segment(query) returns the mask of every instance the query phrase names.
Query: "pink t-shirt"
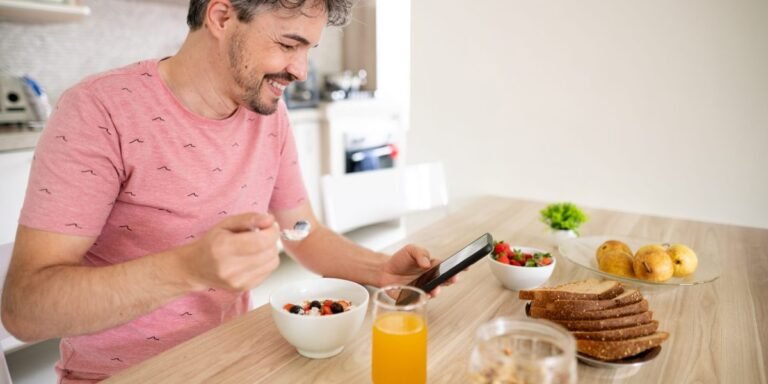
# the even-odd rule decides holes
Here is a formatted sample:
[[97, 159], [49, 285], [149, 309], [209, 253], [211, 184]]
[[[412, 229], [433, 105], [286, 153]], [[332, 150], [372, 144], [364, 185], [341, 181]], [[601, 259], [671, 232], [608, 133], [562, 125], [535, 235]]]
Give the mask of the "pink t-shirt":
[[[248, 212], [278, 211], [297, 207], [306, 197], [285, 105], [281, 102], [276, 113], [265, 117], [241, 107], [230, 117], [223, 120], [212, 120], [195, 115], [181, 105], [159, 77], [157, 60], [142, 62], [91, 77], [70, 89], [61, 97], [37, 147], [20, 221], [25, 226], [58, 233], [97, 237], [84, 258], [83, 265], [102, 266], [117, 264], [193, 241], [226, 216]], [[56, 367], [64, 383], [102, 379], [174, 346], [247, 311], [249, 292], [232, 292], [211, 288], [204, 292], [191, 293], [123, 325], [98, 333], [61, 339], [61, 358]]]

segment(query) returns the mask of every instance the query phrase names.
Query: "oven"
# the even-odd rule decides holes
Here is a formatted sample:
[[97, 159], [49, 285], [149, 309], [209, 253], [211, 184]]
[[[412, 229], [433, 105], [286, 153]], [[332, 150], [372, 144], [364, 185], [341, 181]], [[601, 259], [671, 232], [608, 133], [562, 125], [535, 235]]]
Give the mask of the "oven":
[[393, 132], [358, 132], [345, 134], [345, 173], [350, 173], [368, 171], [380, 169], [393, 168], [398, 155], [398, 148], [393, 136]]

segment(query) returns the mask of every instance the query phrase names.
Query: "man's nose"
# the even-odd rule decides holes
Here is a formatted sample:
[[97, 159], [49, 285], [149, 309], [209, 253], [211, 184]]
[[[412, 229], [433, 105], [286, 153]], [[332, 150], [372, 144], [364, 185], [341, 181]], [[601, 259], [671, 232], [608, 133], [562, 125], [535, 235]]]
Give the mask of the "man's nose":
[[287, 67], [287, 71], [296, 78], [297, 81], [304, 81], [307, 79], [308, 57], [304, 55], [297, 54]]

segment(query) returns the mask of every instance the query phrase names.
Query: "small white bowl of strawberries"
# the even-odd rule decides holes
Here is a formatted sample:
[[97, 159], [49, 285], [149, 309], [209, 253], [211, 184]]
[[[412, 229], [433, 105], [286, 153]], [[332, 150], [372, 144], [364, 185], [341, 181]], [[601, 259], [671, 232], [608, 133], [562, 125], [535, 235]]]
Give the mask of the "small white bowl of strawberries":
[[494, 242], [494, 248], [489, 257], [489, 264], [492, 272], [505, 288], [512, 290], [521, 290], [539, 287], [549, 279], [556, 265], [556, 259], [548, 252], [535, 248], [524, 246], [513, 246], [503, 241]]

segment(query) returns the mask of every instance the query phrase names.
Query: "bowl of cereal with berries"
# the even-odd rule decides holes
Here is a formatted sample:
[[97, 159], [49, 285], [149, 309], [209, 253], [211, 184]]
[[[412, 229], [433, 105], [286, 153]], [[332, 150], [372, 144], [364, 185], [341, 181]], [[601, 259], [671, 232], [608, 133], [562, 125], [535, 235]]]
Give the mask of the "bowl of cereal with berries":
[[493, 274], [502, 284], [506, 288], [512, 290], [521, 290], [539, 287], [548, 280], [554, 270], [557, 260], [548, 252], [535, 248], [523, 246], [513, 246], [503, 241], [495, 242], [493, 252], [488, 256], [491, 270]]
[[342, 352], [345, 344], [353, 339], [360, 330], [368, 307], [369, 293], [363, 286], [347, 280], [328, 278], [319, 278], [287, 284], [270, 293], [270, 303], [273, 319], [281, 335], [302, 355], [309, 358], [329, 358]]

